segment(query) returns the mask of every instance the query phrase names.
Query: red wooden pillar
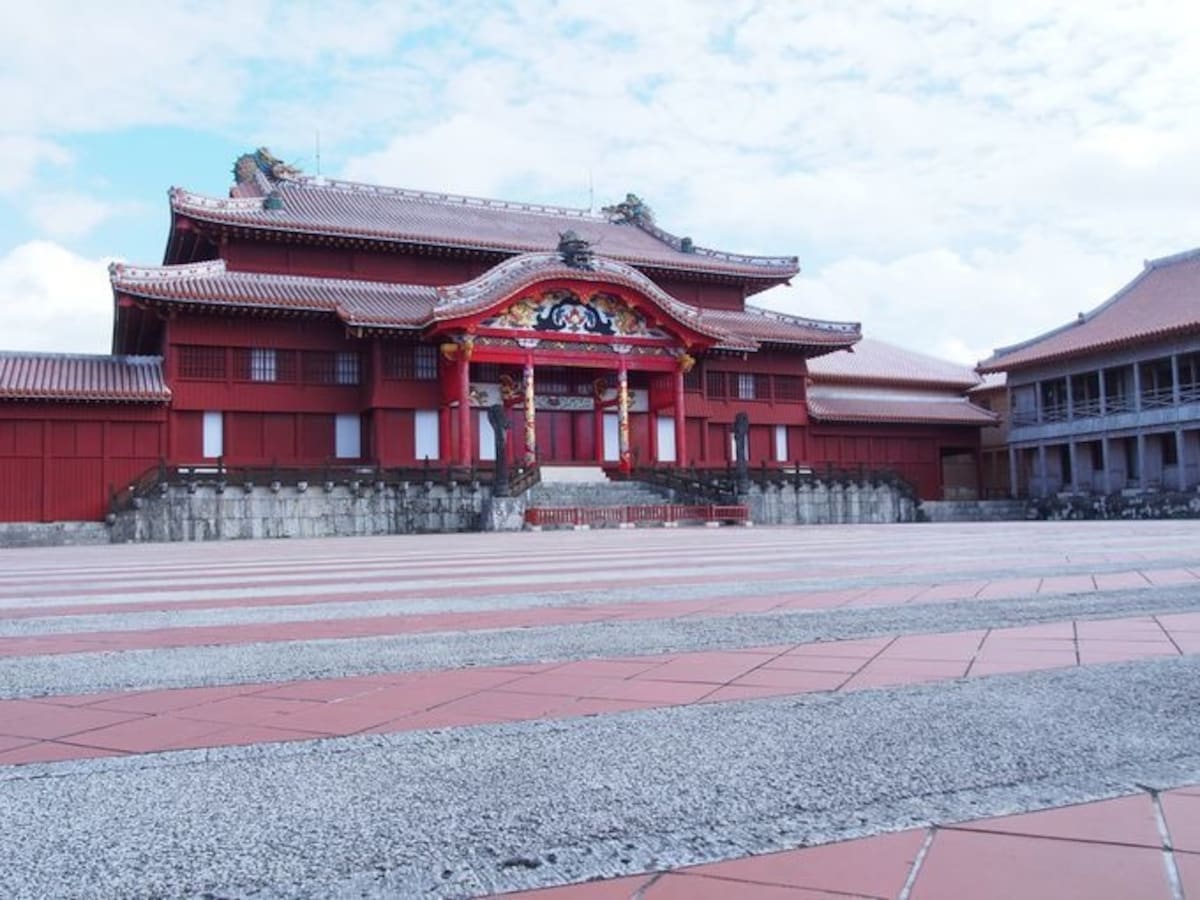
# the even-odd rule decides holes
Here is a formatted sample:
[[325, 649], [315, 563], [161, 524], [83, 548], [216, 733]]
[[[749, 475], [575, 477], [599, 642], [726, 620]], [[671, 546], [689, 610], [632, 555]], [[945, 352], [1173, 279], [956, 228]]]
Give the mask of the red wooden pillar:
[[599, 392], [593, 391], [593, 417], [594, 457], [597, 464], [604, 465], [604, 410]]
[[472, 440], [470, 389], [470, 355], [464, 346], [460, 346], [458, 372], [458, 441], [456, 461], [459, 465], [470, 466], [472, 459]]
[[451, 429], [450, 407], [446, 404], [442, 404], [439, 408], [439, 444], [438, 448], [439, 458], [445, 460], [450, 459]]
[[684, 400], [684, 373], [681, 365], [674, 374], [674, 419], [675, 441], [675, 458], [677, 467], [685, 467], [687, 463], [686, 415]]
[[526, 466], [531, 466], [537, 463], [538, 457], [536, 422], [536, 401], [534, 377], [534, 365], [532, 355], [526, 357], [523, 374], [524, 402], [525, 454], [524, 462]]
[[628, 377], [625, 363], [623, 359], [619, 362], [618, 377], [618, 426], [619, 448], [619, 470], [626, 475], [632, 470], [632, 459], [630, 443], [629, 404]]

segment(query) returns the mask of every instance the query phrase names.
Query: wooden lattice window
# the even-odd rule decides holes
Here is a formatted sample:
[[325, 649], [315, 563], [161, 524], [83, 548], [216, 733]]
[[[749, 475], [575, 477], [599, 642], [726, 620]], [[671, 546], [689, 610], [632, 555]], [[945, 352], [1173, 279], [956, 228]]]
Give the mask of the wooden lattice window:
[[796, 402], [802, 400], [804, 395], [803, 379], [798, 376], [776, 375], [774, 379], [775, 400]]
[[320, 351], [306, 351], [303, 355], [303, 379], [306, 383], [315, 384], [335, 384], [335, 353]]
[[198, 380], [224, 380], [226, 376], [226, 351], [225, 347], [203, 346], [179, 346], [178, 351], [178, 370], [180, 378]]
[[342, 385], [356, 385], [360, 383], [360, 358], [358, 352], [348, 351], [343, 351], [335, 354], [334, 367], [334, 375], [335, 383]]
[[721, 371], [710, 371], [706, 372], [705, 379], [706, 393], [709, 398], [718, 399], [724, 399], [727, 395], [727, 388], [726, 373]]
[[425, 381], [436, 381], [438, 377], [437, 348], [430, 345], [415, 345], [414, 350], [413, 370], [415, 379]]
[[267, 348], [239, 348], [234, 351], [234, 376], [237, 380], [263, 383], [284, 382], [295, 382], [297, 374], [296, 351]]

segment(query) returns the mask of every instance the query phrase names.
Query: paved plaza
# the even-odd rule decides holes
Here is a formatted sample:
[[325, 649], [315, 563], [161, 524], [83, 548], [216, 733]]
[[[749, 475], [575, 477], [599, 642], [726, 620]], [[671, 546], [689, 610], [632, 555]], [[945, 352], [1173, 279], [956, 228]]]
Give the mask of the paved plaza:
[[546, 900], [629, 898], [1200, 898], [1200, 523], [1188, 521], [630, 530], [0, 550], [0, 895], [7, 897], [472, 897], [502, 894]]

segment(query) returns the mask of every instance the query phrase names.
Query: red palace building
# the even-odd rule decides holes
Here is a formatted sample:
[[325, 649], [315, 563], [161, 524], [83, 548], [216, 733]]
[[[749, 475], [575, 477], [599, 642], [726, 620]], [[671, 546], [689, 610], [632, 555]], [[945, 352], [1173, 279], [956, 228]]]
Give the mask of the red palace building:
[[[388, 188], [305, 176], [261, 150], [238, 159], [230, 197], [210, 197], [177, 188], [170, 191], [171, 225], [162, 266], [112, 265], [115, 306], [111, 356], [0, 353], [0, 521], [102, 519], [111, 493], [154, 466], [307, 467], [334, 464], [387, 467], [492, 465], [494, 453], [493, 421], [509, 423], [508, 450], [515, 463], [600, 465], [625, 470], [657, 464], [723, 468], [730, 463], [732, 426], [738, 412], [749, 415], [749, 464], [890, 468], [911, 479], [923, 497], [943, 496], [942, 456], [978, 458], [979, 427], [992, 419], [960, 396], [973, 379], [890, 377], [887, 371], [831, 378], [856, 388], [823, 402], [835, 411], [823, 422], [810, 407], [808, 360], [852, 348], [861, 338], [858, 324], [799, 318], [754, 307], [747, 299], [798, 274], [796, 258], [751, 256], [710, 250], [660, 229], [635, 195], [599, 213]], [[874, 378], [877, 388], [865, 417], [854, 400]], [[932, 384], [939, 394], [903, 395], [904, 386]], [[897, 402], [910, 412], [888, 418]], [[488, 416], [497, 403], [506, 418]]]

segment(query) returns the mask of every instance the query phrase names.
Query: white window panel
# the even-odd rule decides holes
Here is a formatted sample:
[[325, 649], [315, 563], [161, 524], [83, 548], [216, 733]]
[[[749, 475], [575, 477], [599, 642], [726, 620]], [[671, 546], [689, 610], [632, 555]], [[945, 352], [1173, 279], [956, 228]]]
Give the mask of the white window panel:
[[494, 430], [486, 410], [480, 410], [478, 414], [479, 450], [479, 460], [484, 461], [492, 461], [496, 460]]
[[615, 413], [604, 413], [603, 418], [603, 459], [607, 462], [615, 462], [619, 460], [619, 416]]
[[786, 462], [788, 458], [787, 425], [776, 425], [774, 431], [775, 460], [779, 462]]
[[755, 373], [737, 373], [738, 396], [739, 399], [755, 399]]
[[360, 360], [358, 352], [338, 352], [335, 357], [335, 380], [337, 384], [346, 385], [358, 384], [360, 380]]
[[250, 353], [250, 380], [261, 382], [273, 382], [277, 380], [277, 362], [276, 351], [271, 348], [251, 348]]
[[338, 414], [335, 419], [335, 456], [340, 459], [361, 459], [361, 421], [358, 414]]
[[439, 418], [437, 410], [417, 410], [415, 414], [415, 458], [419, 461], [426, 459], [437, 460], [440, 456], [439, 431]]
[[202, 438], [203, 454], [204, 458], [215, 458], [223, 456], [223, 413], [218, 411], [205, 411], [203, 415], [203, 434]]
[[659, 462], [676, 462], [676, 444], [675, 425], [673, 417], [667, 416], [656, 416], [656, 433], [657, 457]]

